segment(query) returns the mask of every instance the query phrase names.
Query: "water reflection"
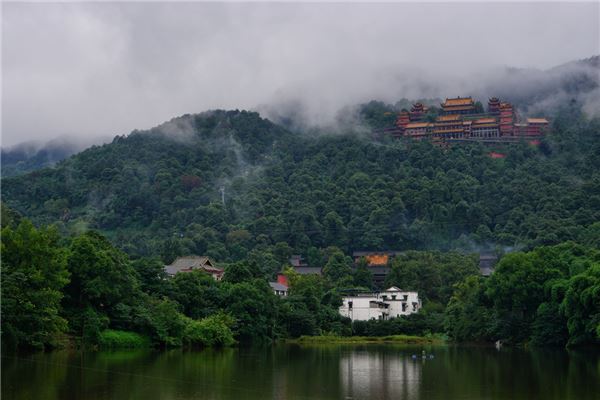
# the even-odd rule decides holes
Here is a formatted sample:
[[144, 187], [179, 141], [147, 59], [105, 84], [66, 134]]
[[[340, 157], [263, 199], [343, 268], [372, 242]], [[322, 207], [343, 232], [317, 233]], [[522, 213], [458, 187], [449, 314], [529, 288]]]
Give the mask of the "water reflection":
[[340, 358], [340, 377], [344, 398], [381, 399], [418, 399], [421, 380], [422, 363], [429, 361], [429, 359], [422, 360], [420, 356], [415, 360], [411, 356], [393, 352], [387, 353], [364, 350], [356, 351], [346, 354]]
[[401, 399], [409, 400], [428, 399], [598, 399], [600, 391], [600, 355], [598, 351], [521, 350], [468, 347], [448, 347], [426, 348], [427, 353], [436, 355], [433, 359], [421, 359], [421, 348], [378, 345], [358, 346], [326, 346], [304, 347], [290, 345], [261, 348], [193, 351], [140, 351], [83, 353], [66, 351], [25, 355], [2, 354], [2, 399], [87, 399], [91, 400], [122, 399], [174, 399], [178, 400], [199, 399]]

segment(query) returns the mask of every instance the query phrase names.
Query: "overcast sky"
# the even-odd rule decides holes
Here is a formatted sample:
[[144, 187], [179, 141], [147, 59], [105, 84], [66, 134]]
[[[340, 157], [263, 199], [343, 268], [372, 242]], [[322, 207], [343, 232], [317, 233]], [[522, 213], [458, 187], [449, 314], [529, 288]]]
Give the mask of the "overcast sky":
[[2, 3], [2, 146], [8, 146], [28, 140], [45, 140], [64, 135], [91, 138], [129, 133], [132, 129], [152, 127], [175, 116], [217, 108], [257, 108], [300, 101], [315, 122], [327, 120], [341, 107], [375, 98], [391, 101], [423, 95], [452, 96], [502, 66], [546, 68], [599, 53], [599, 2], [588, 3], [480, 4], [475, 3], [417, 4], [372, 4], [142, 3], [71, 3], [53, 4]]

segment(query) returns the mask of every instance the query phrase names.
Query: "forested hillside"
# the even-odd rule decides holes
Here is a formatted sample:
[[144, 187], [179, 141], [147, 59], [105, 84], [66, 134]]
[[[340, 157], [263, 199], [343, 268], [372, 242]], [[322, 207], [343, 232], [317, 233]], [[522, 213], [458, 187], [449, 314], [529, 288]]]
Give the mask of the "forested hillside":
[[53, 140], [42, 145], [34, 142], [24, 143], [8, 148], [2, 148], [0, 157], [2, 172], [2, 177], [7, 177], [19, 175], [54, 165], [58, 162], [86, 148], [86, 144], [73, 140], [69, 140], [65, 138], [62, 138]]
[[182, 116], [149, 131], [136, 131], [125, 137], [116, 137], [111, 144], [95, 146], [53, 167], [3, 181], [3, 202], [38, 224], [57, 223], [64, 234], [94, 229], [106, 234], [115, 244], [133, 256], [161, 255], [166, 262], [181, 254], [207, 254], [219, 262], [241, 261], [258, 248], [274, 255], [282, 249], [310, 255], [333, 244], [344, 250], [478, 249], [499, 247], [528, 248], [571, 240], [597, 245], [600, 216], [600, 120], [583, 115], [577, 102], [564, 106], [553, 118], [553, 131], [538, 148], [524, 144], [495, 149], [507, 154], [506, 159], [492, 159], [488, 155], [492, 148], [477, 144], [444, 148], [425, 143], [413, 143], [388, 139], [376, 142], [368, 135], [321, 134], [313, 137], [289, 132], [254, 113], [242, 111], [218, 111]]
[[[600, 121], [583, 113], [578, 102], [570, 102], [553, 115], [552, 131], [537, 147], [525, 143], [493, 148], [475, 144], [448, 147], [386, 138], [377, 141], [367, 134], [294, 134], [248, 111], [215, 111], [179, 117], [153, 129], [115, 138], [110, 144], [93, 147], [50, 168], [2, 180], [2, 342], [21, 347], [56, 347], [66, 343], [97, 346], [222, 346], [234, 343], [323, 334], [372, 336], [445, 334], [455, 341], [500, 341], [545, 345], [581, 345], [598, 343], [600, 336], [600, 278], [598, 274], [600, 226]], [[382, 321], [351, 321], [337, 312], [343, 292], [373, 288], [372, 275], [363, 262], [355, 269], [348, 252], [359, 250], [407, 250], [393, 261], [385, 284], [418, 291], [424, 307], [418, 314]], [[209, 255], [226, 270], [221, 283], [200, 272], [165, 277], [163, 264], [185, 254]], [[276, 297], [267, 283], [294, 252], [305, 254], [309, 264], [323, 267], [323, 275], [300, 276], [286, 269], [290, 284], [289, 297]], [[500, 260], [496, 271], [488, 280], [478, 276], [476, 251], [511, 252]], [[377, 127], [377, 105], [371, 102], [361, 123]], [[504, 152], [506, 158], [490, 158], [490, 151]]]

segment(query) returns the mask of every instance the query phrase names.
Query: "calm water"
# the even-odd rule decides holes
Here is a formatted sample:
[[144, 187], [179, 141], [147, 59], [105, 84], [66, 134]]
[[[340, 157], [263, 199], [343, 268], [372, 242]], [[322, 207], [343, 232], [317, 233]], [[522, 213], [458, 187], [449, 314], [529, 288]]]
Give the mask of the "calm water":
[[423, 348], [386, 345], [307, 347], [280, 345], [275, 347], [213, 351], [140, 351], [85, 353], [71, 352], [25, 355], [2, 355], [2, 399], [274, 399], [596, 399], [600, 399], [600, 354], [596, 351], [569, 352], [557, 350], [533, 351], [469, 347], [427, 347], [426, 352], [434, 354], [434, 358], [413, 360], [411, 354], [419, 354]]

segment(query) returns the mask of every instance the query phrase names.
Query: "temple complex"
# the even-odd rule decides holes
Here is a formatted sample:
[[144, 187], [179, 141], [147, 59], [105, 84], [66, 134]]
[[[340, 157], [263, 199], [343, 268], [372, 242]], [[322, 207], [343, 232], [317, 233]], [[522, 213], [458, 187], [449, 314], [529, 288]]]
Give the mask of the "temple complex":
[[537, 142], [548, 128], [549, 124], [545, 118], [528, 118], [524, 121], [520, 121], [512, 104], [501, 101], [498, 97], [493, 97], [488, 100], [488, 111], [482, 113], [481, 105], [476, 104], [472, 97], [456, 98], [447, 98], [441, 105], [441, 110], [438, 114], [432, 113], [425, 119], [429, 109], [421, 103], [415, 103], [410, 112], [404, 109], [399, 113], [393, 135], [397, 137], [407, 137], [417, 140], [427, 139], [437, 142], [481, 141], [486, 142], [513, 142], [521, 140], [528, 140], [532, 143]]

